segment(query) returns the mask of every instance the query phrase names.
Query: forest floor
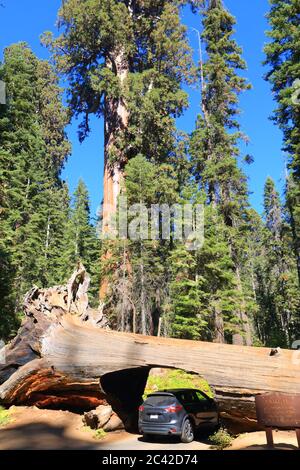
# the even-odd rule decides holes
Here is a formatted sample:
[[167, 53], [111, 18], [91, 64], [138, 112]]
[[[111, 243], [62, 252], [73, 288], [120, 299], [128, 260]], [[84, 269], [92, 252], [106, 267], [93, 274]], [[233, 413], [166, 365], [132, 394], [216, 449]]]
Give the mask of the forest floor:
[[[140, 436], [120, 431], [103, 435], [91, 430], [83, 425], [81, 415], [67, 411], [43, 410], [33, 407], [12, 407], [9, 414], [10, 421], [0, 427], [0, 450], [41, 450], [52, 449], [121, 450], [137, 450], [141, 449], [168, 450], [210, 450], [210, 445], [204, 440], [195, 441], [190, 444], [182, 444], [169, 439], [157, 439], [153, 442], [146, 442]], [[239, 450], [244, 449], [263, 450], [267, 449], [264, 431], [244, 434], [234, 440], [230, 450]], [[296, 437], [294, 432], [274, 432], [274, 437], [276, 448], [289, 450], [297, 449]]]

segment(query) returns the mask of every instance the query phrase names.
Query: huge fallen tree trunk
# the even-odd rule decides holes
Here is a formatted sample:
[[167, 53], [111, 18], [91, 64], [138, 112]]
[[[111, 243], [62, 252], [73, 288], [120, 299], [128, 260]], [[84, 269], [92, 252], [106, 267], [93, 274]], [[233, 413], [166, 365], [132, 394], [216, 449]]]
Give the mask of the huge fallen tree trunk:
[[13, 341], [5, 349], [5, 362], [0, 369], [0, 400], [5, 404], [35, 404], [39, 406], [73, 406], [88, 409], [108, 401], [130, 427], [135, 416], [151, 367], [177, 368], [203, 376], [213, 389], [224, 415], [247, 428], [255, 427], [254, 395], [270, 391], [300, 393], [300, 366], [294, 351], [282, 350], [277, 354], [270, 356], [270, 349], [219, 344], [143, 336], [116, 332], [107, 330], [102, 314], [88, 309], [86, 290], [89, 284], [84, 268], [80, 266], [67, 286], [44, 290], [33, 288], [25, 299], [26, 320]]

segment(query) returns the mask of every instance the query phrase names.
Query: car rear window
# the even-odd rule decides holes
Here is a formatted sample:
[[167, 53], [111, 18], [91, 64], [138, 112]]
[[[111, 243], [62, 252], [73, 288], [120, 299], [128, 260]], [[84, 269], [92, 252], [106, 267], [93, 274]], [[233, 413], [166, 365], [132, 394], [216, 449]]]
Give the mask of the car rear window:
[[176, 403], [176, 399], [174, 396], [162, 395], [154, 395], [148, 397], [145, 402], [146, 405], [155, 406], [162, 406], [166, 405], [168, 406], [174, 404], [175, 401]]
[[183, 391], [176, 394], [177, 397], [180, 402], [183, 403], [190, 404], [194, 404], [198, 403], [203, 400], [207, 400], [207, 398], [203, 395], [202, 395], [200, 391], [190, 391], [186, 390], [188, 391]]

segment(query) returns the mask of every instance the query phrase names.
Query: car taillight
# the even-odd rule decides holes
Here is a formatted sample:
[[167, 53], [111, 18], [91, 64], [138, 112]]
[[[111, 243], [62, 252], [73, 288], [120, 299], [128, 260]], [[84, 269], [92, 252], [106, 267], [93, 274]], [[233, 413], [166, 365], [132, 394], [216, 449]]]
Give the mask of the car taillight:
[[142, 404], [139, 408], [139, 411], [144, 411], [144, 409], [145, 409], [143, 405]]
[[182, 410], [183, 408], [183, 406], [179, 405], [173, 405], [171, 406], [170, 406], [166, 408], [165, 409], [166, 412], [175, 413], [176, 413]]

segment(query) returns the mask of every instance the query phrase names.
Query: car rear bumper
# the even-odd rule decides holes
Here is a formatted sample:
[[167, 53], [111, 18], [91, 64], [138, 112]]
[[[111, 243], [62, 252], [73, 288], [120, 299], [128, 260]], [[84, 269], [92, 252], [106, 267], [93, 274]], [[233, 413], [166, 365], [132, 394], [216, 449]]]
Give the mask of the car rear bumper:
[[156, 423], [158, 424], [150, 423], [142, 423], [140, 424], [139, 425], [139, 432], [142, 434], [164, 435], [181, 435], [181, 430], [177, 425], [173, 424], [164, 424]]

